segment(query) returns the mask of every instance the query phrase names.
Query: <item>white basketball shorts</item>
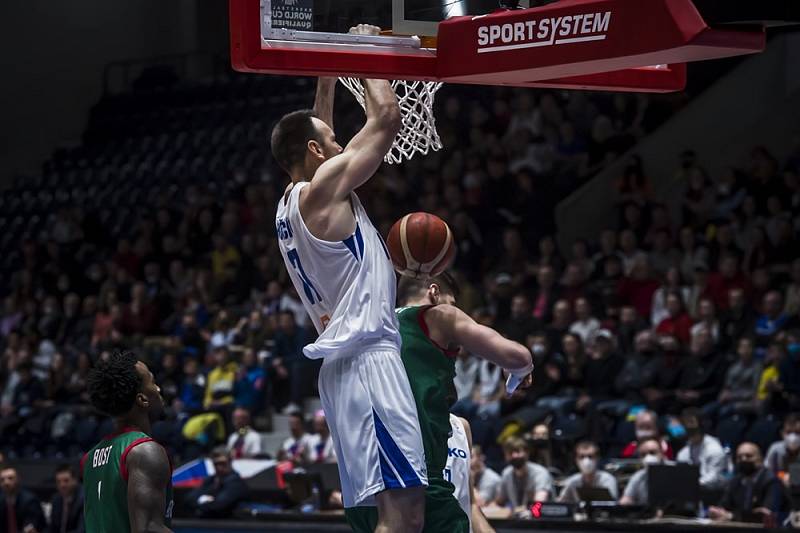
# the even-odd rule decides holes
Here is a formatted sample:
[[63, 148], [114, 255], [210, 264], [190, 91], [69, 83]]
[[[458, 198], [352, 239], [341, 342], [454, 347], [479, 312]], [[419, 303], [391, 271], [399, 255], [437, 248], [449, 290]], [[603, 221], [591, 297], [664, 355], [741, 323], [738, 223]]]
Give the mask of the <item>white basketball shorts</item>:
[[324, 360], [319, 376], [319, 390], [322, 404], [331, 433], [337, 456], [344, 506], [374, 505], [374, 495], [382, 490], [427, 486], [427, 476], [423, 446], [416, 406], [399, 352], [392, 350], [374, 350], [351, 356]]

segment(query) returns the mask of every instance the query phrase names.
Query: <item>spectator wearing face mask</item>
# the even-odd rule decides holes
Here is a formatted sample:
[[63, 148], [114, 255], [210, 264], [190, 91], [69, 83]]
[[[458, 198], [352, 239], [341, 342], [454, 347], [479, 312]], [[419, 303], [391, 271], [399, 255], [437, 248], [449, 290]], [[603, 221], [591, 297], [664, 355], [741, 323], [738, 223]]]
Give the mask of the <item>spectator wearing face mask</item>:
[[736, 450], [736, 475], [731, 479], [721, 500], [719, 506], [711, 506], [708, 511], [710, 519], [717, 521], [739, 521], [774, 524], [778, 523], [778, 514], [785, 511], [787, 507], [787, 499], [782, 485], [778, 478], [764, 466], [760, 449], [757, 445], [751, 442], [743, 442]]
[[[501, 390], [496, 392], [501, 417], [497, 422], [495, 433], [500, 442], [511, 436], [517, 435], [541, 421], [552, 411], [557, 411], [566, 407], [571, 401], [571, 397], [562, 395], [562, 384], [566, 375], [566, 369], [562, 356], [551, 350], [546, 335], [538, 331], [526, 339], [532, 353], [535, 367], [539, 369], [539, 378], [527, 389], [519, 389], [510, 397]], [[492, 416], [491, 412], [483, 411], [487, 415]], [[473, 426], [473, 439], [476, 431]]]
[[559, 477], [562, 475], [551, 441], [549, 427], [543, 423], [539, 423], [532, 428], [528, 444], [530, 450], [529, 459], [534, 463], [543, 466], [549, 471], [552, 476]]
[[678, 452], [677, 461], [681, 463], [686, 463], [699, 466], [700, 474], [699, 482], [701, 487], [709, 489], [715, 489], [722, 488], [726, 480], [725, 476], [728, 466], [728, 460], [720, 441], [716, 438], [703, 432], [702, 422], [700, 410], [689, 408], [682, 413], [681, 421], [687, 435], [687, 445]]
[[502, 507], [509, 507], [516, 509], [521, 507], [526, 508], [537, 501], [545, 501], [549, 499], [553, 486], [552, 477], [545, 467], [528, 461], [528, 447], [523, 439], [512, 437], [505, 441], [504, 446], [505, 459], [509, 464], [503, 470], [495, 503]]
[[628, 444], [623, 450], [622, 455], [623, 458], [631, 458], [637, 456], [638, 447], [646, 440], [656, 438], [661, 444], [662, 452], [666, 458], [671, 459], [674, 457], [674, 453], [669, 443], [660, 436], [660, 431], [658, 425], [658, 419], [655, 412], [648, 410], [637, 412], [634, 423], [636, 439]]
[[598, 468], [599, 451], [597, 445], [590, 441], [582, 441], [575, 446], [575, 462], [579, 472], [566, 479], [562, 492], [557, 501], [561, 502], [576, 503], [580, 501], [577, 489], [586, 487], [607, 489], [614, 499], [618, 499], [618, 486], [615, 477], [611, 474]]
[[648, 489], [648, 466], [652, 464], [671, 464], [671, 462], [666, 460], [661, 445], [661, 441], [656, 438], [646, 438], [639, 443], [638, 450], [638, 455], [644, 466], [631, 477], [619, 502], [622, 505], [648, 505], [649, 500]]
[[766, 468], [774, 474], [780, 476], [789, 470], [789, 465], [800, 460], [800, 413], [790, 413], [784, 420], [782, 432], [783, 439], [774, 443], [769, 447], [766, 458]]

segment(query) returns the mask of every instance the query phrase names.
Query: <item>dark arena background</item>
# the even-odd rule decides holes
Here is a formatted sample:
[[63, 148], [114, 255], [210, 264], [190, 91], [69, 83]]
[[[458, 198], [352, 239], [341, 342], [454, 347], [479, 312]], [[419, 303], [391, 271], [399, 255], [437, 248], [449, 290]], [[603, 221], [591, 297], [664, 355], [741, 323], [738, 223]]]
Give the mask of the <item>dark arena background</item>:
[[[502, 370], [462, 349], [455, 360], [457, 401], [451, 410], [471, 423], [475, 501], [496, 531], [736, 531], [800, 527], [800, 30], [800, 9], [791, 1], [730, 2], [695, 0], [695, 13], [715, 31], [765, 34], [764, 46], [687, 62], [679, 90], [593, 82], [567, 70], [519, 88], [483, 72], [477, 81], [446, 82], [436, 95], [434, 114], [443, 149], [381, 168], [357, 193], [383, 238], [394, 222], [412, 211], [433, 213], [448, 223], [458, 251], [450, 271], [460, 287], [458, 306], [476, 321], [529, 348], [535, 365], [533, 386], [507, 396]], [[320, 363], [302, 355], [317, 333], [287, 273], [275, 233], [275, 208], [289, 180], [270, 152], [270, 132], [283, 114], [314, 105], [316, 77], [291, 75], [295, 62], [271, 70], [251, 57], [231, 68], [241, 42], [228, 13], [259, 0], [25, 0], [0, 3], [0, 117], [0, 532], [84, 532], [81, 457], [115, 427], [90, 402], [86, 384], [93, 368], [119, 351], [131, 351], [152, 370], [167, 408], [150, 435], [166, 449], [173, 468], [174, 532], [346, 531], [337, 465], [317, 388]], [[489, 15], [498, 2], [270, 0], [275, 21], [292, 18], [295, 29], [342, 33], [357, 22], [430, 24], [452, 15]], [[337, 87], [334, 116], [338, 141], [344, 146], [364, 124], [364, 111], [341, 84]], [[642, 41], [656, 22], [644, 10], [635, 23], [613, 13], [607, 39], [620, 19]], [[651, 0], [589, 0], [598, 12], [616, 13]], [[503, 8], [566, 9], [580, 1], [503, 2]], [[686, 45], [690, 55], [724, 45], [711, 38]], [[671, 61], [638, 71], [644, 76], [675, 68]], [[673, 10], [689, 1], [652, 0]], [[521, 449], [527, 457], [520, 468], [509, 461]], [[399, 69], [392, 61], [375, 61], [374, 68]], [[446, 58], [447, 40], [440, 33], [439, 57]]]

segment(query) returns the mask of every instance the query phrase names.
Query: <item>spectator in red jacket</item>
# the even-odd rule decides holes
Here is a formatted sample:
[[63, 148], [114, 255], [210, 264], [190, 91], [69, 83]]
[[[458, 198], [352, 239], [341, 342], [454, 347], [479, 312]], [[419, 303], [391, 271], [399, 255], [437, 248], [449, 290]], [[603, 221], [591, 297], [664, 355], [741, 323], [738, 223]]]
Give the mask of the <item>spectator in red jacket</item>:
[[690, 341], [691, 334], [692, 320], [686, 312], [681, 294], [677, 291], [672, 291], [667, 295], [666, 304], [669, 315], [657, 325], [656, 330], [657, 334], [669, 335], [673, 335], [677, 338], [685, 345]]
[[120, 325], [123, 333], [127, 335], [144, 335], [152, 333], [156, 325], [157, 314], [155, 308], [150, 301], [146, 293], [146, 286], [142, 283], [135, 283], [131, 290], [131, 302], [123, 308], [123, 312]]
[[650, 313], [652, 304], [653, 296], [659, 285], [658, 281], [652, 278], [650, 272], [650, 266], [647, 257], [640, 257], [634, 261], [631, 271], [631, 276], [623, 279], [619, 285], [619, 294], [622, 303], [633, 306], [640, 317], [648, 317]]
[[726, 254], [721, 256], [719, 263], [718, 272], [710, 273], [708, 277], [708, 294], [714, 301], [719, 310], [723, 310], [727, 309], [729, 291], [735, 288], [742, 289], [747, 295], [750, 290], [750, 285], [748, 279], [739, 269], [739, 258], [733, 254]]
[[561, 280], [561, 287], [560, 298], [565, 299], [574, 307], [576, 300], [586, 295], [586, 289], [585, 284], [586, 276], [581, 265], [577, 263], [573, 262], [567, 265]]

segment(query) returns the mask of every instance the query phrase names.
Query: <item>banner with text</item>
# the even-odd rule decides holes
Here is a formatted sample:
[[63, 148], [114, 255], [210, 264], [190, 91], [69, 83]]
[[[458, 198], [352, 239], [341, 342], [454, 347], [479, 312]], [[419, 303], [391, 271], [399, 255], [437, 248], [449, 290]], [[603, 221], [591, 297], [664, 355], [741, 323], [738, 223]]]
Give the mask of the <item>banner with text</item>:
[[313, 31], [313, 0], [272, 0], [272, 24], [273, 28], [283, 28], [307, 31]]

